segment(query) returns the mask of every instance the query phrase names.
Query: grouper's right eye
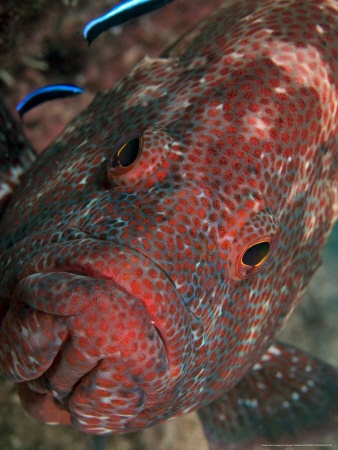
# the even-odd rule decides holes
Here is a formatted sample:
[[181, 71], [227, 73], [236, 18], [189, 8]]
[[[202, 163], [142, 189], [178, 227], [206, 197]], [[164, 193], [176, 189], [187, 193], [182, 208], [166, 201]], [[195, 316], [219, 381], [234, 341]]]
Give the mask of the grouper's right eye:
[[116, 174], [120, 174], [130, 170], [139, 157], [142, 151], [142, 138], [138, 136], [130, 139], [123, 143], [116, 153], [112, 155], [111, 162], [111, 172]]
[[172, 138], [168, 132], [164, 129], [159, 127], [149, 127], [141, 133], [136, 133], [118, 141], [114, 146], [112, 151], [107, 161], [107, 175], [108, 181], [111, 186], [131, 186], [139, 183], [160, 170], [168, 156], [172, 145]]

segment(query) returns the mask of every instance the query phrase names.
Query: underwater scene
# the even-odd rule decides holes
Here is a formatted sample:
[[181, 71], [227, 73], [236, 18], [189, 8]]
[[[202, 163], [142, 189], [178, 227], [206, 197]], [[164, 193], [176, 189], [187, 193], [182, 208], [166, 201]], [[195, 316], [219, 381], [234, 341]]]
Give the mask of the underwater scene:
[[[33, 281], [31, 287], [22, 283], [22, 290], [16, 289], [13, 297], [19, 304], [23, 292], [28, 292], [34, 298], [35, 289], [40, 288], [39, 295], [46, 288], [59, 281], [54, 277], [58, 272], [67, 273], [59, 290], [65, 289], [66, 295], [80, 287], [80, 278], [94, 277], [104, 283], [109, 282], [130, 299], [134, 291], [131, 292], [125, 281], [124, 274], [119, 272], [118, 264], [111, 264], [115, 271], [113, 281], [106, 275], [94, 270], [92, 261], [95, 259], [97, 249], [103, 252], [103, 259], [110, 260], [108, 252], [102, 244], [113, 229], [119, 247], [125, 237], [133, 243], [137, 238], [141, 244], [134, 247], [138, 257], [141, 253], [142, 259], [138, 259], [120, 251], [115, 253], [117, 261], [120, 257], [121, 267], [129, 269], [129, 261], [137, 261], [144, 271], [149, 261], [143, 259], [144, 253], [152, 263], [156, 259], [156, 264], [150, 266], [149, 271], [153, 270], [163, 283], [163, 273], [170, 279], [163, 292], [171, 292], [168, 285], [180, 286], [179, 293], [185, 298], [184, 305], [175, 315], [173, 320], [150, 315], [146, 326], [146, 319], [141, 324], [150, 333], [148, 325], [155, 329], [151, 340], [158, 342], [158, 347], [164, 348], [173, 367], [164, 371], [163, 352], [156, 352], [154, 359], [154, 369], [168, 378], [177, 376], [178, 380], [180, 370], [196, 374], [192, 378], [196, 380], [204, 371], [203, 358], [197, 370], [192, 358], [185, 364], [185, 356], [189, 354], [188, 344], [182, 344], [182, 339], [172, 337], [178, 335], [191, 319], [186, 318], [186, 307], [194, 310], [191, 335], [199, 334], [199, 326], [206, 329], [211, 337], [213, 326], [216, 331], [217, 323], [202, 322], [207, 315], [215, 316], [220, 312], [211, 305], [201, 303], [196, 305], [193, 299], [196, 292], [200, 292], [201, 299], [212, 293], [213, 298], [224, 297], [229, 286], [236, 286], [236, 283], [249, 286], [250, 278], [256, 276], [264, 278], [264, 264], [271, 262], [271, 278], [265, 279], [262, 291], [260, 291], [263, 281], [257, 285], [253, 294], [247, 295], [259, 299], [259, 292], [271, 289], [271, 307], [274, 309], [280, 292], [283, 292], [281, 304], [277, 309], [276, 317], [268, 317], [268, 321], [249, 322], [252, 336], [246, 341], [249, 349], [238, 347], [239, 358], [226, 347], [224, 351], [229, 351], [229, 358], [234, 358], [235, 375], [229, 375], [229, 386], [230, 390], [235, 384], [230, 376], [242, 377], [252, 363], [248, 355], [252, 346], [256, 352], [264, 356], [256, 365], [258, 374], [261, 362], [269, 358], [263, 354], [265, 340], [272, 339], [275, 329], [283, 328], [277, 333], [277, 340], [289, 344], [337, 368], [338, 367], [338, 222], [333, 227], [322, 251], [320, 249], [324, 244], [328, 229], [335, 213], [337, 218], [337, 204], [334, 212], [334, 189], [325, 191], [325, 188], [318, 201], [321, 205], [326, 204], [318, 215], [318, 226], [323, 231], [322, 235], [316, 228], [316, 209], [311, 217], [311, 208], [307, 214], [308, 237], [313, 232], [313, 242], [306, 248], [306, 256], [301, 256], [301, 247], [294, 252], [294, 264], [281, 250], [284, 230], [279, 236], [277, 221], [271, 212], [274, 201], [270, 202], [268, 208], [265, 202], [259, 195], [250, 197], [247, 204], [250, 205], [254, 197], [255, 205], [254, 213], [258, 216], [258, 230], [264, 229], [264, 233], [256, 235], [249, 226], [248, 238], [241, 234], [242, 240], [235, 238], [236, 251], [226, 241], [222, 247], [225, 256], [219, 259], [224, 260], [233, 256], [236, 259], [241, 251], [241, 258], [237, 265], [229, 263], [230, 282], [216, 286], [219, 276], [213, 274], [214, 267], [221, 267], [206, 255], [206, 261], [200, 261], [195, 267], [196, 269], [201, 265], [201, 270], [210, 275], [212, 287], [206, 282], [205, 291], [202, 289], [193, 291], [193, 276], [187, 272], [194, 272], [193, 265], [172, 263], [176, 255], [179, 260], [182, 254], [169, 251], [170, 234], [175, 235], [179, 229], [195, 237], [189, 242], [187, 237], [183, 248], [186, 250], [190, 242], [201, 252], [201, 248], [212, 248], [214, 233], [207, 234], [206, 227], [198, 233], [190, 230], [206, 222], [206, 215], [197, 205], [195, 210], [192, 207], [187, 216], [196, 214], [199, 217], [194, 222], [185, 217], [182, 223], [179, 220], [170, 224], [172, 230], [156, 235], [156, 241], [152, 241], [151, 232], [145, 233], [145, 237], [139, 237], [131, 231], [130, 236], [127, 224], [130, 214], [130, 227], [139, 230], [147, 227], [147, 219], [142, 216], [142, 224], [128, 209], [122, 210], [129, 201], [135, 201], [136, 209], [151, 216], [154, 207], [163, 202], [167, 192], [171, 195], [180, 189], [180, 183], [190, 176], [194, 180], [200, 175], [207, 185], [209, 180], [202, 169], [198, 174], [188, 163], [186, 174], [181, 174], [180, 167], [183, 167], [182, 150], [177, 143], [186, 140], [188, 147], [196, 145], [197, 153], [203, 151], [204, 142], [211, 147], [210, 142], [219, 144], [220, 140], [209, 140], [199, 135], [205, 131], [194, 122], [195, 116], [201, 121], [202, 108], [210, 103], [210, 111], [207, 114], [205, 125], [215, 127], [213, 138], [220, 136], [217, 123], [220, 102], [225, 91], [218, 89], [217, 78], [213, 78], [213, 57], [211, 55], [216, 40], [220, 48], [224, 43], [221, 37], [223, 26], [217, 18], [202, 30], [206, 33], [200, 44], [206, 48], [200, 53], [198, 37], [194, 42], [190, 35], [185, 35], [194, 26], [222, 5], [228, 3], [233, 8], [233, 18], [240, 16], [242, 9], [250, 5], [245, 19], [240, 19], [244, 23], [252, 21], [255, 34], [261, 33], [264, 40], [266, 29], [260, 30], [260, 14], [269, 16], [269, 9], [283, 7], [283, 4], [295, 5], [294, 0], [268, 0], [262, 8], [262, 13], [254, 9], [260, 2], [259, 0], [173, 0], [173, 1], [58, 0], [58, 1], [36, 0], [36, 1], [21, 0], [14, 3], [9, 0], [3, 0], [0, 6], [0, 94], [8, 106], [10, 113], [21, 126], [25, 136], [38, 154], [48, 151], [38, 164], [36, 169], [30, 171], [25, 179], [26, 185], [18, 187], [16, 203], [12, 200], [7, 203], [7, 198], [2, 212], [1, 205], [3, 191], [0, 184], [0, 232], [2, 234], [0, 243], [0, 274], [4, 280], [0, 286], [0, 299], [4, 298], [4, 310], [0, 309], [0, 318], [3, 319], [7, 311], [7, 286], [14, 286], [14, 280], [40, 276], [41, 268], [52, 278], [40, 281], [36, 288]], [[293, 440], [292, 433], [282, 440], [275, 441], [274, 425], [270, 435], [268, 430], [264, 438], [255, 436], [251, 442], [237, 443], [235, 448], [229, 443], [218, 447], [212, 426], [204, 425], [210, 438], [210, 443], [205, 436], [200, 419], [208, 423], [203, 414], [199, 417], [195, 409], [198, 404], [206, 405], [208, 403], [208, 394], [202, 391], [212, 392], [211, 401], [220, 396], [219, 378], [221, 373], [229, 374], [232, 370], [221, 371], [218, 366], [210, 365], [210, 374], [195, 387], [195, 381], [182, 382], [182, 388], [168, 392], [167, 403], [172, 410], [172, 417], [167, 416], [163, 404], [158, 399], [165, 390], [159, 382], [154, 382], [154, 394], [144, 416], [150, 411], [153, 400], [153, 412], [149, 412], [150, 422], [156, 424], [148, 428], [141, 423], [148, 423], [141, 414], [141, 419], [134, 420], [132, 431], [121, 435], [124, 424], [115, 427], [120, 431], [103, 439], [96, 439], [82, 431], [95, 430], [95, 421], [90, 418], [86, 422], [88, 414], [84, 412], [75, 429], [71, 425], [51, 425], [36, 421], [23, 407], [15, 385], [4, 376], [0, 376], [0, 448], [5, 450], [213, 450], [274, 448], [295, 449], [301, 446], [305, 448], [322, 447], [338, 448], [338, 402], [337, 375], [332, 377], [332, 387], [320, 393], [318, 403], [323, 396], [328, 401], [328, 411], [333, 411], [328, 420], [327, 431], [323, 425], [323, 432], [319, 435], [305, 434], [301, 440]], [[61, 242], [69, 243], [69, 254], [62, 254], [58, 260], [53, 252], [59, 249], [55, 243], [64, 230], [60, 228], [55, 235], [49, 237], [48, 215], [51, 222], [57, 222], [55, 216], [59, 212], [46, 202], [39, 201], [47, 193], [55, 202], [60, 202], [60, 208], [67, 210], [69, 217], [75, 217], [78, 206], [72, 206], [73, 199], [77, 201], [77, 194], [68, 191], [79, 191], [92, 177], [97, 184], [104, 178], [105, 192], [112, 188], [123, 194], [114, 197], [115, 205], [107, 207], [104, 201], [97, 206], [94, 199], [96, 191], [89, 188], [88, 198], [83, 197], [88, 205], [94, 204], [95, 221], [92, 224], [86, 215], [86, 210], [80, 220], [70, 221], [71, 234]], [[168, 59], [175, 69], [175, 57], [190, 58], [186, 67], [177, 70], [185, 74], [192, 71], [195, 80], [198, 78], [200, 84], [210, 80], [210, 87], [204, 99], [198, 91], [194, 91], [195, 102], [200, 102], [200, 109], [190, 109], [190, 97], [185, 93], [190, 88], [189, 79], [177, 79], [170, 73], [172, 67], [162, 67], [158, 62], [160, 56]], [[70, 155], [72, 147], [77, 145], [80, 152], [82, 143], [93, 138], [93, 168], [88, 165], [88, 174], [82, 178], [81, 160], [70, 160], [69, 167], [79, 172], [75, 181], [67, 178], [68, 162], [64, 160], [67, 158], [67, 147], [69, 143]], [[3, 325], [2, 337], [0, 336], [0, 343], [5, 342], [8, 345], [9, 360], [16, 360], [17, 355], [24, 355], [24, 353], [16, 353], [15, 347], [28, 334], [22, 331], [28, 323], [23, 318], [25, 311], [13, 309], [21, 321], [17, 329], [13, 326], [13, 333]], [[259, 178], [259, 171], [250, 165], [248, 179], [243, 181], [245, 189], [239, 191], [237, 196], [231, 192], [229, 195], [234, 195], [233, 201], [240, 211], [233, 222], [234, 231], [230, 239], [247, 225], [244, 218], [240, 223], [237, 218], [243, 214], [239, 197], [247, 195], [247, 186], [254, 186], [250, 183], [253, 174]], [[55, 316], [57, 319], [45, 322], [36, 315], [36, 321], [44, 324], [42, 328], [47, 337], [50, 330], [52, 338], [49, 339], [56, 342], [65, 331], [59, 318], [65, 313], [58, 311]], [[164, 152], [153, 158], [150, 168], [143, 162], [138, 148], [150, 142], [151, 145], [161, 142]], [[26, 391], [19, 391], [26, 408], [39, 420], [49, 423], [54, 421], [48, 414], [48, 409], [35, 412], [34, 402]], [[337, 126], [330, 135], [333, 159], [330, 178], [337, 180]], [[62, 409], [67, 409], [67, 395], [65, 400], [61, 389], [52, 389], [52, 384], [46, 388], [53, 392], [54, 399], [62, 405], [59, 423], [68, 424], [69, 418], [64, 418]], [[282, 181], [278, 177], [273, 178], [276, 184], [276, 203], [283, 203], [283, 194], [288, 190], [283, 183], [290, 174], [278, 173]], [[171, 101], [169, 106], [162, 100], [155, 104], [154, 110], [148, 112], [148, 96], [157, 100], [157, 83]], [[250, 389], [242, 393], [236, 404], [248, 404], [250, 411], [255, 410], [255, 395]], [[64, 259], [76, 260], [82, 241], [93, 259], [84, 263], [79, 259], [73, 264], [64, 263]], [[1, 355], [0, 364], [6, 366], [6, 374], [15, 381], [22, 376], [15, 363], [7, 364]], [[106, 149], [110, 131], [118, 136], [111, 145], [114, 155], [99, 158], [100, 145]], [[223, 179], [218, 169], [222, 164], [210, 163], [210, 167], [214, 169], [216, 180], [211, 180], [210, 185], [217, 191]], [[187, 190], [182, 190], [178, 202], [172, 208], [181, 213], [190, 206], [185, 198]], [[134, 380], [142, 379], [142, 388], [151, 390], [147, 383], [152, 387], [152, 371], [144, 381], [138, 372], [132, 375]], [[121, 15], [126, 18], [117, 23], [107, 14], [123, 4]], [[329, 0], [320, 3], [329, 4], [331, 22], [337, 22], [338, 12], [335, 3]], [[130, 187], [135, 181], [133, 176], [142, 179], [141, 193], [138, 199]], [[247, 85], [251, 83], [250, 75], [244, 75], [245, 82], [239, 90], [242, 92], [244, 101], [251, 101], [249, 94], [246, 96]], [[129, 124], [122, 123], [126, 116], [128, 122], [128, 108], [137, 110], [137, 100], [145, 107], [145, 112], [141, 114], [138, 111], [130, 115]], [[233, 33], [243, 46], [251, 45], [249, 32], [242, 36], [240, 32]], [[314, 408], [316, 392], [309, 391], [309, 399], [299, 409]], [[2, 137], [0, 129], [0, 182], [1, 182], [3, 154], [2, 152], [7, 139]], [[296, 433], [299, 425], [296, 418], [292, 424], [292, 415], [286, 419], [286, 426]], [[129, 164], [132, 166], [140, 159], [143, 165], [135, 174], [124, 169]], [[31, 246], [37, 248], [45, 238], [50, 250], [44, 255]], [[167, 134], [167, 128], [163, 124], [169, 117], [177, 128], [175, 132]], [[117, 99], [111, 102], [105, 99], [110, 95], [105, 92], [119, 83], [115, 94]], [[285, 227], [292, 229], [300, 214], [298, 208]], [[24, 240], [27, 229], [35, 239], [25, 247], [19, 243]], [[94, 169], [99, 168], [108, 160], [108, 176], [105, 170], [104, 175], [97, 175]], [[41, 92], [27, 101], [27, 95], [46, 86], [52, 86], [51, 90]], [[239, 317], [235, 335], [242, 337], [240, 327], [247, 323], [245, 318]], [[150, 194], [156, 191], [156, 183], [163, 183], [163, 189], [154, 201]], [[222, 338], [233, 343], [228, 334], [215, 337], [215, 340], [210, 342], [210, 348]], [[177, 173], [171, 180], [168, 167], [171, 154], [173, 166]], [[44, 392], [38, 381], [35, 386], [33, 381], [28, 390], [32, 387], [33, 393]], [[111, 214], [112, 219], [106, 227], [99, 214]], [[282, 96], [287, 91], [283, 84], [273, 88]], [[233, 299], [244, 298], [245, 290], [238, 289]], [[301, 99], [292, 112], [295, 116], [303, 106]], [[176, 93], [171, 98], [165, 89], [165, 83]], [[306, 7], [299, 6], [298, 21], [303, 13], [306, 15]], [[297, 246], [297, 239], [290, 245], [291, 239], [285, 238], [285, 248], [289, 245]], [[302, 283], [307, 284], [307, 277], [313, 277], [303, 294]], [[234, 58], [241, 60], [241, 51], [233, 50]], [[273, 347], [272, 354], [278, 356], [281, 352], [280, 347]], [[220, 225], [217, 236], [225, 236], [227, 233]], [[49, 159], [57, 161], [50, 166], [50, 172], [45, 171]], [[54, 318], [54, 310], [49, 309], [42, 313]], [[174, 45], [181, 36], [188, 36], [185, 42]], [[252, 45], [253, 53], [260, 48], [259, 41]], [[276, 262], [272, 263], [272, 258], [280, 255], [280, 267]], [[227, 19], [226, 26], [232, 28], [232, 16]], [[292, 189], [301, 195], [300, 183]], [[102, 423], [106, 424], [104, 415], [98, 429], [106, 429]], [[211, 211], [208, 217], [214, 218], [218, 207]], [[187, 137], [184, 127], [193, 124]], [[189, 287], [185, 292], [182, 285], [189, 279]], [[288, 400], [281, 397], [285, 409], [288, 409]], [[157, 305], [147, 304], [149, 314]], [[297, 392], [290, 391], [293, 399], [299, 399]], [[15, 262], [14, 276], [11, 273], [11, 261]], [[84, 113], [78, 119], [74, 119], [89, 106], [88, 113]], [[7, 256], [12, 246], [19, 249]], [[140, 287], [134, 289], [141, 296], [144, 294]], [[65, 144], [57, 140], [62, 132]], [[73, 241], [79, 239], [79, 247], [72, 246]], [[243, 101], [236, 111], [240, 117]], [[242, 171], [233, 163], [234, 173]], [[52, 183], [60, 183], [54, 193]], [[100, 258], [95, 268], [105, 264]], [[238, 424], [238, 430], [246, 430], [242, 423]], [[317, 26], [318, 34], [324, 34], [320, 25]], [[27, 269], [22, 261], [31, 260]], [[264, 427], [264, 416], [257, 428]], [[216, 98], [212, 98], [212, 89], [216, 88]], [[334, 115], [329, 125], [334, 129]], [[196, 195], [200, 200], [203, 196], [200, 190]], [[128, 152], [123, 161], [123, 151], [127, 148]], [[210, 361], [214, 358], [214, 353], [208, 353]], [[123, 306], [125, 298], [121, 294], [120, 301]], [[55, 150], [49, 145], [56, 140]], [[60, 223], [66, 216], [62, 210]], [[91, 130], [91, 123], [96, 123], [95, 130]], [[143, 280], [141, 271], [134, 271]], [[86, 296], [91, 288], [83, 289]], [[29, 206], [38, 198], [34, 208]], [[43, 294], [48, 302], [49, 292]], [[128, 89], [136, 94], [128, 96]], [[96, 104], [100, 110], [96, 118]], [[118, 124], [110, 124], [122, 117]], [[251, 137], [252, 129], [249, 127], [247, 132]], [[211, 150], [207, 158], [215, 156]], [[123, 258], [131, 256], [127, 264]], [[95, 100], [96, 93], [104, 92]], [[338, 43], [337, 33], [333, 47]], [[237, 90], [232, 81], [231, 90]], [[331, 100], [337, 107], [337, 98]], [[289, 298], [294, 292], [296, 300]], [[25, 103], [18, 109], [18, 105], [24, 100]], [[105, 346], [104, 336], [99, 336]], [[203, 244], [196, 244], [198, 237]], [[258, 254], [251, 254], [258, 247]], [[337, 66], [333, 76], [337, 78]], [[35, 355], [27, 355], [27, 358], [35, 358]], [[283, 24], [278, 32], [283, 33]], [[243, 75], [238, 68], [238, 77]], [[230, 101], [235, 101], [237, 92]], [[307, 117], [310, 129], [310, 114]], [[263, 386], [261, 379], [256, 384]], [[196, 162], [192, 154], [190, 161]], [[288, 12], [283, 15], [289, 20]], [[267, 82], [262, 78], [265, 89]], [[292, 127], [290, 118], [287, 126]], [[146, 56], [151, 57], [139, 63]], [[256, 128], [262, 128], [260, 121]], [[40, 312], [39, 307], [31, 309]], [[201, 200], [202, 204], [207, 204], [206, 200]], [[143, 317], [143, 309], [138, 314]], [[175, 349], [170, 353], [170, 345]], [[330, 404], [330, 394], [334, 405]], [[125, 334], [130, 330], [122, 329]], [[187, 114], [182, 115], [186, 107]], [[150, 364], [144, 366], [147, 371]], [[120, 106], [125, 97], [125, 104]], [[157, 124], [157, 117], [162, 118]], [[245, 247], [240, 247], [245, 240]], [[306, 140], [304, 133], [301, 139]], [[24, 386], [27, 383], [23, 376]], [[200, 70], [206, 71], [204, 76]], [[122, 81], [130, 73], [124, 83]], [[301, 72], [300, 76], [308, 76]], [[148, 127], [148, 122], [154, 125]], [[294, 356], [294, 362], [299, 360]], [[142, 398], [137, 398], [140, 404]], [[271, 436], [271, 446], [268, 437]], [[256, 114], [257, 110], [250, 110]], [[104, 291], [106, 284], [102, 284]], [[67, 130], [68, 124], [73, 121]], [[212, 198], [212, 189], [209, 195]], [[28, 347], [23, 346], [26, 352]], [[55, 380], [60, 381], [57, 375]], [[325, 132], [321, 134], [326, 138]], [[324, 155], [322, 161], [328, 156]]]
[[[279, 337], [283, 341], [293, 344], [334, 365], [338, 365], [338, 338], [337, 329], [338, 309], [337, 302], [338, 282], [337, 278], [338, 262], [338, 226], [336, 225], [323, 252], [323, 264], [318, 270], [301, 302], [293, 313]], [[92, 448], [90, 440], [82, 433], [70, 427], [60, 426], [49, 426], [37, 422], [23, 409], [15, 389], [14, 385], [2, 378], [0, 388], [0, 448], [11, 450], [88, 450]], [[188, 415], [132, 434], [109, 436], [105, 444], [105, 450], [208, 450], [208, 445], [203, 433], [202, 427], [195, 412]], [[329, 433], [317, 443], [329, 448], [336, 448], [338, 444], [336, 437]], [[291, 445], [283, 448], [298, 448]]]

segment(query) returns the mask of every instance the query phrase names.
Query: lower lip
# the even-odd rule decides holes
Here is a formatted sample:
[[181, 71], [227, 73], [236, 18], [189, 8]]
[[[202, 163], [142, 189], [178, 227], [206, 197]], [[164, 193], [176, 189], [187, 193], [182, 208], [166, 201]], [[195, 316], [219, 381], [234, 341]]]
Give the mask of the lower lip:
[[[159, 336], [163, 343], [169, 363], [172, 385], [188, 370], [187, 363], [193, 350], [193, 340], [191, 318], [173, 283], [159, 266], [146, 256], [132, 248], [120, 246], [116, 243], [90, 238], [85, 238], [72, 241], [56, 243], [35, 253], [32, 258], [27, 259], [20, 277], [24, 282], [24, 277], [31, 275], [36, 276], [62, 272], [65, 277], [80, 277], [84, 284], [88, 285], [89, 280], [99, 280], [109, 283], [110, 289], [127, 294], [133, 299], [137, 299], [144, 306], [146, 315], [156, 326]], [[47, 313], [65, 316], [75, 314], [76, 308], [68, 300], [71, 293], [68, 288], [68, 294], [64, 295], [65, 301], [61, 299], [59, 294], [57, 301], [39, 301], [39, 295], [35, 296], [34, 303], [31, 294], [26, 295], [33, 307]]]

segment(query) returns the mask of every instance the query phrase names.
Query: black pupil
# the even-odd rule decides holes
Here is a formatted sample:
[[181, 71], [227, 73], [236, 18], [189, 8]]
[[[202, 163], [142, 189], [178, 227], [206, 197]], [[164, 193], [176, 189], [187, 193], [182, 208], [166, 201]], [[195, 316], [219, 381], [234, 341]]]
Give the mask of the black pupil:
[[119, 152], [118, 154], [118, 158], [119, 164], [123, 167], [127, 167], [131, 165], [136, 159], [138, 155], [139, 151], [140, 144], [140, 140], [138, 137], [130, 140], [125, 144]]
[[249, 248], [244, 254], [242, 258], [242, 263], [248, 266], [255, 266], [261, 262], [268, 254], [270, 250], [270, 246], [269, 242], [264, 241], [254, 245]]

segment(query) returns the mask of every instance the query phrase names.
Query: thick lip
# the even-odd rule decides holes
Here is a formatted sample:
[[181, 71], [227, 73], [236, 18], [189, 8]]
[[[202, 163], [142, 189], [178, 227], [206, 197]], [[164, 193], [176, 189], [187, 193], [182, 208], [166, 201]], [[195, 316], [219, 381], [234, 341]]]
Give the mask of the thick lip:
[[[178, 379], [187, 369], [187, 363], [193, 347], [191, 321], [183, 300], [178, 292], [174, 283], [167, 274], [159, 265], [146, 255], [135, 249], [109, 241], [93, 238], [82, 232], [81, 238], [67, 241], [60, 241], [39, 249], [26, 257], [16, 278], [16, 287], [28, 276], [61, 272], [91, 278], [96, 278], [110, 281], [115, 289], [124, 292], [133, 297], [137, 297], [143, 304], [154, 328], [163, 344], [169, 364], [171, 376], [171, 384], [175, 384]], [[132, 287], [133, 283], [128, 284], [130, 280], [126, 279], [121, 264], [121, 257], [130, 268], [131, 273], [137, 274], [139, 268], [155, 271], [156, 275], [166, 284], [163, 301], [159, 303], [158, 293], [144, 290], [139, 291], [139, 286]], [[166, 310], [171, 310], [176, 309], [175, 317], [179, 319], [172, 324], [170, 317], [166, 317]], [[105, 266], [94, 260], [97, 255], [101, 255], [101, 262], [109, 260], [109, 264]], [[183, 328], [185, 339], [180, 338]], [[67, 311], [62, 315], [68, 315]]]
[[[16, 381], [26, 381], [22, 396], [23, 402], [30, 413], [40, 420], [49, 422], [54, 420], [55, 409], [66, 407], [58, 423], [69, 423], [70, 417], [76, 426], [86, 432], [97, 432], [81, 422], [81, 413], [77, 416], [76, 389], [81, 387], [82, 378], [96, 370], [101, 361], [111, 365], [111, 370], [120, 370], [105, 355], [105, 349], [99, 349], [102, 353], [97, 356], [97, 348], [93, 340], [94, 357], [76, 370], [71, 378], [63, 376], [67, 372], [58, 361], [65, 361], [65, 353], [72, 340], [69, 333], [78, 329], [72, 325], [78, 316], [82, 321], [86, 318], [69, 299], [68, 294], [77, 285], [91, 308], [91, 295], [90, 286], [102, 286], [104, 297], [113, 310], [125, 304], [127, 309], [124, 330], [133, 330], [132, 315], [139, 311], [140, 323], [145, 345], [155, 345], [154, 362], [159, 378], [155, 380], [138, 375], [148, 369], [147, 360], [138, 359], [140, 354], [133, 351], [132, 339], [117, 358], [125, 365], [138, 397], [131, 405], [132, 415], [123, 416], [112, 431], [129, 430], [141, 411], [161, 402], [176, 388], [188, 371], [192, 360], [193, 344], [192, 318], [173, 282], [159, 265], [146, 255], [134, 249], [112, 242], [89, 237], [82, 232], [77, 239], [60, 240], [47, 244], [41, 242], [36, 247], [32, 244], [27, 248], [22, 242], [7, 251], [3, 266], [8, 268], [2, 281], [1, 295], [10, 307], [8, 312], [10, 321], [18, 306], [25, 305], [27, 311], [47, 314], [57, 325], [51, 329], [59, 330], [59, 324], [69, 324], [64, 331], [67, 335], [63, 344], [53, 340], [46, 341], [46, 346], [56, 352], [47, 363], [32, 372], [29, 365], [21, 369], [18, 377], [8, 365], [9, 377]], [[45, 290], [50, 286], [55, 282], [56, 289], [60, 286], [66, 286], [61, 292], [60, 310], [54, 290]], [[18, 333], [20, 339], [25, 340], [19, 317], [18, 330], [13, 329], [13, 334]], [[118, 323], [113, 329], [112, 336], [118, 336]], [[44, 292], [53, 292], [49, 295], [39, 295], [40, 287]], [[162, 286], [161, 290], [155, 289], [156, 281]], [[47, 331], [49, 321], [44, 321], [43, 326]], [[15, 355], [16, 349], [8, 349]], [[22, 370], [29, 375], [21, 376]], [[19, 345], [21, 353], [25, 347]], [[34, 242], [39, 242], [36, 234]], [[98, 280], [92, 284], [91, 279]]]

